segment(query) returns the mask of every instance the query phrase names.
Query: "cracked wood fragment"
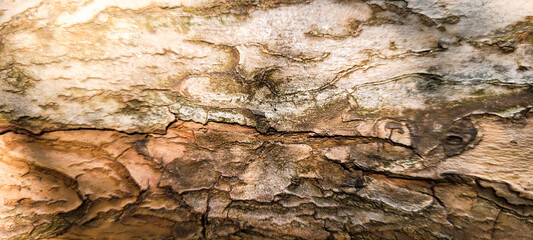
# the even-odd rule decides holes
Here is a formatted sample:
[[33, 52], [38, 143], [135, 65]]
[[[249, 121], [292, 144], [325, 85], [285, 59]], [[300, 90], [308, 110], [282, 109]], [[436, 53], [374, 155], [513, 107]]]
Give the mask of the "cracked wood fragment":
[[280, 0], [246, 1], [201, 0], [72, 1], [40, 0], [22, 1], [0, 0], [0, 195], [0, 239], [100, 239], [104, 233], [109, 239], [532, 239], [533, 232], [533, 146], [533, 1], [523, 0], [511, 2], [454, 0], [421, 1], [359, 0]]

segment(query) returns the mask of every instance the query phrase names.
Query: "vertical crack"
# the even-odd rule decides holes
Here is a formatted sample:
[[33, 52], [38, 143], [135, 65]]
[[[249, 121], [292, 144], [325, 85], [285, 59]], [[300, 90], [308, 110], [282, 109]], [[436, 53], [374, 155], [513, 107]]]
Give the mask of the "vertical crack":
[[208, 217], [209, 218], [210, 205], [211, 191], [208, 191], [207, 201], [206, 206], [206, 210], [204, 214], [203, 213], [201, 217], [202, 231], [202, 235], [204, 239], [207, 239], [207, 227], [209, 223]]
[[500, 209], [494, 221], [491, 232], [491, 239], [494, 239], [494, 236], [498, 220], [502, 212], [502, 210]]

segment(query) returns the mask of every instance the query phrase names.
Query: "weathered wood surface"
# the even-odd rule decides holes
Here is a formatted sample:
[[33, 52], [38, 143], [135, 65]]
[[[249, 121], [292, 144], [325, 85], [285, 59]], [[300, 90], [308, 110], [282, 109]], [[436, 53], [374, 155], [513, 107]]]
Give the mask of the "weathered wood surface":
[[463, 0], [346, 1], [336, 0], [240, 0], [122, 1], [0, 0], [0, 239], [432, 239], [533, 239], [533, 1]]

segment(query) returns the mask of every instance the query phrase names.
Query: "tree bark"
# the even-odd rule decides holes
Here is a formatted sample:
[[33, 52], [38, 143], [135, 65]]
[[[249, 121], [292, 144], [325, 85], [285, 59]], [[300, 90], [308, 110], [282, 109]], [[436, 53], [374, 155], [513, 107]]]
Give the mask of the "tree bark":
[[343, 0], [137, 0], [133, 1], [89, 0], [67, 1], [53, 0], [0, 1], [0, 239], [533, 239], [533, 2], [528, 0], [437, 0], [433, 1]]

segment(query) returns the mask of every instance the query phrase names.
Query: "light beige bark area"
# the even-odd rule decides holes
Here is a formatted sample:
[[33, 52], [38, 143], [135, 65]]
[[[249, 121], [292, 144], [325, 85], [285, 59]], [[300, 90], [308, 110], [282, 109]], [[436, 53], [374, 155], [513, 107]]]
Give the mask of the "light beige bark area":
[[533, 239], [533, 1], [463, 0], [261, 0], [79, 0], [0, 0], [0, 239]]

